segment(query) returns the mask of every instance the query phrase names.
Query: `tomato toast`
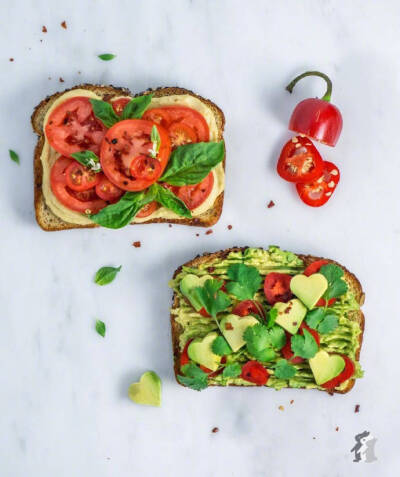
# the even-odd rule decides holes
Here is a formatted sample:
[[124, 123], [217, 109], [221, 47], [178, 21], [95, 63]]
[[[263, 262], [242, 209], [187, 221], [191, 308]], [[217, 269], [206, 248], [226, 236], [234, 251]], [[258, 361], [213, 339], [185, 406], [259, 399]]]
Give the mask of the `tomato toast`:
[[84, 84], [53, 95], [43, 100], [35, 109], [31, 119], [34, 131], [39, 135], [34, 156], [35, 211], [38, 224], [46, 231], [103, 226], [116, 229], [130, 223], [172, 223], [208, 227], [216, 223], [222, 212], [224, 192], [225, 147], [223, 142], [224, 114], [214, 103], [182, 88], [174, 87], [160, 88], [133, 95], [125, 88]]
[[364, 316], [360, 308], [364, 301], [364, 294], [357, 277], [335, 261], [284, 251], [273, 245], [266, 250], [255, 248], [235, 248], [199, 256], [176, 269], [170, 284], [174, 291], [171, 318], [174, 370], [178, 383], [196, 390], [202, 390], [209, 386], [247, 386], [256, 385], [276, 388], [297, 388], [316, 389], [332, 393], [346, 393], [352, 389], [356, 379], [363, 376], [359, 360], [364, 328]]

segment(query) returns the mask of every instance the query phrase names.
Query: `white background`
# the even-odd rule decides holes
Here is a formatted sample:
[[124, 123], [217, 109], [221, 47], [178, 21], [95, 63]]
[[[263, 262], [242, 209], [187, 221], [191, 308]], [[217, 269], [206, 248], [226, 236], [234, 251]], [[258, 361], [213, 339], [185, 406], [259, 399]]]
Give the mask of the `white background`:
[[[400, 4], [396, 1], [251, 0], [87, 1], [50, 2], [29, 0], [1, 2], [0, 135], [1, 168], [0, 379], [0, 473], [1, 477], [144, 476], [385, 476], [398, 474], [399, 397], [399, 216]], [[36, 225], [33, 207], [32, 157], [36, 139], [30, 128], [30, 112], [45, 96], [82, 82], [120, 85], [138, 93], [149, 87], [181, 85], [215, 101], [226, 115], [227, 182], [224, 212], [212, 235], [204, 235], [205, 229], [162, 225], [134, 226], [116, 232], [102, 229], [45, 233]], [[171, 293], [167, 284], [175, 268], [199, 253], [237, 245], [266, 246], [277, 243], [283, 248], [337, 259], [360, 278], [366, 293], [366, 330], [361, 360], [366, 375], [349, 394], [332, 396], [314, 391], [254, 389], [211, 389], [198, 393], [178, 386], [173, 378], [169, 320]], [[303, 98], [322, 95], [326, 88], [320, 79], [305, 79], [290, 96], [283, 87], [296, 75], [308, 69], [318, 69], [330, 75], [334, 83], [332, 100], [341, 109], [345, 123], [337, 148], [318, 146], [323, 156], [339, 165], [343, 178], [330, 203], [318, 210], [301, 203], [293, 188], [275, 174], [276, 158], [288, 137], [287, 125], [293, 107]], [[128, 385], [150, 368], [163, 378], [162, 408], [140, 407], [127, 399]], [[367, 429], [377, 438], [375, 463], [352, 463], [354, 435]], [[93, 284], [94, 273], [101, 265], [123, 266], [114, 283], [104, 288]], [[93, 330], [96, 317], [108, 324], [105, 340]], [[8, 159], [8, 149], [16, 149], [21, 159], [20, 167]], [[107, 52], [118, 55], [112, 62], [102, 62], [96, 55]], [[142, 243], [140, 250], [130, 245], [139, 239]], [[269, 210], [265, 206], [272, 199], [277, 205]], [[360, 413], [354, 414], [354, 405], [360, 404]], [[67, 31], [59, 25], [65, 19]]]

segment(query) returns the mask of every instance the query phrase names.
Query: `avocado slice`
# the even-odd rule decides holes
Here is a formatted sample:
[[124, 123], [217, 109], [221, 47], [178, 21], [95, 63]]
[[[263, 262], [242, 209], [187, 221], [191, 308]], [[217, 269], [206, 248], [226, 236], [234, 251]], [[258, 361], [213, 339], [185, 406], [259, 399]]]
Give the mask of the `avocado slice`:
[[202, 287], [206, 281], [214, 278], [210, 275], [206, 275], [199, 277], [193, 274], [188, 274], [181, 280], [180, 285], [180, 290], [183, 295], [188, 299], [197, 312], [204, 306], [199, 302], [193, 291], [198, 287]]
[[278, 302], [272, 307], [279, 312], [275, 321], [275, 322], [290, 333], [292, 334], [296, 334], [307, 312], [307, 309], [299, 299], [295, 298], [286, 303]]
[[129, 398], [136, 403], [141, 404], [155, 406], [161, 406], [161, 381], [159, 377], [154, 371], [149, 371], [144, 373], [141, 377], [139, 382], [131, 384], [128, 391]]
[[255, 317], [251, 316], [240, 317], [234, 314], [230, 314], [223, 318], [220, 323], [220, 327], [223, 334], [225, 338], [228, 342], [234, 352], [238, 351], [242, 347], [246, 344], [243, 338], [243, 333], [249, 326], [253, 326], [259, 323], [259, 322]]
[[199, 364], [200, 364], [213, 371], [217, 370], [222, 357], [217, 355], [212, 352], [211, 346], [213, 342], [218, 335], [219, 334], [215, 332], [211, 332], [202, 339], [196, 339], [192, 341], [189, 345], [188, 350], [188, 355], [190, 359]]
[[327, 351], [319, 350], [313, 358], [309, 359], [309, 363], [314, 376], [315, 380], [318, 385], [324, 384], [337, 376], [344, 370], [345, 366], [345, 362], [343, 358], [339, 355], [331, 355], [326, 352]]
[[297, 297], [306, 305], [308, 309], [312, 309], [323, 295], [328, 287], [328, 282], [324, 275], [317, 273], [310, 276], [307, 276], [300, 274], [293, 277], [290, 283], [290, 288], [293, 294]]

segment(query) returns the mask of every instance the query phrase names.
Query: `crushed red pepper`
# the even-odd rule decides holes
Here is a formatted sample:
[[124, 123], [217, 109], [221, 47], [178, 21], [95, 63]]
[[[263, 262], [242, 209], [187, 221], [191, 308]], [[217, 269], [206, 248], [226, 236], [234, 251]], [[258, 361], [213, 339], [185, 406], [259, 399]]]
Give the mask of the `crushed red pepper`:
[[45, 33], [47, 33], [47, 29], [46, 26], [43, 26], [42, 28], [42, 32]]
[[273, 202], [271, 199], [267, 206], [267, 208], [271, 208], [275, 206], [274, 200]]
[[61, 26], [62, 28], [67, 29], [67, 26], [66, 21], [62, 21], [64, 22], [61, 22]]
[[212, 231], [214, 230], [210, 229], [206, 231], [205, 234], [206, 235], [212, 234], [214, 232]]
[[141, 242], [139, 241], [135, 241], [134, 243], [133, 241], [133, 246], [136, 248], [140, 248], [141, 246]]
[[214, 427], [212, 430], [212, 433], [216, 433], [219, 432], [219, 428], [218, 427]]

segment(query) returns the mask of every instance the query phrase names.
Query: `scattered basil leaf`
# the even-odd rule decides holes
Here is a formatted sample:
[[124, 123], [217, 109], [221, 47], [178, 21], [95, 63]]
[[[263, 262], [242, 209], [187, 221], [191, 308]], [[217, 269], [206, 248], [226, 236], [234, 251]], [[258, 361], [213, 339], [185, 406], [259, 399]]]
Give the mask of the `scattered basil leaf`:
[[224, 356], [228, 355], [232, 353], [232, 349], [231, 348], [223, 336], [217, 336], [213, 342], [211, 346], [213, 353], [219, 356]]
[[296, 368], [290, 363], [285, 359], [280, 359], [277, 363], [274, 370], [274, 374], [277, 378], [282, 379], [289, 379], [293, 377], [296, 373]]
[[253, 299], [254, 295], [259, 288], [262, 280], [260, 273], [256, 267], [246, 265], [241, 263], [233, 264], [228, 267], [227, 274], [231, 281], [226, 284], [226, 288], [228, 292], [234, 295], [241, 300]]
[[178, 215], [187, 218], [191, 218], [192, 216], [190, 211], [182, 200], [176, 196], [173, 192], [155, 183], [150, 188], [152, 194], [154, 194], [154, 199], [163, 206], [172, 211]]
[[87, 168], [91, 170], [96, 173], [101, 172], [101, 168], [100, 161], [97, 155], [93, 152], [89, 150], [85, 150], [87, 151], [82, 151], [74, 153], [70, 155], [81, 164]]
[[140, 96], [134, 98], [129, 101], [124, 108], [121, 117], [123, 119], [140, 119], [150, 104], [153, 96], [153, 94], [148, 94]]
[[318, 350], [318, 346], [314, 338], [308, 330], [303, 329], [303, 335], [296, 334], [291, 337], [291, 348], [294, 353], [294, 356], [298, 356], [307, 359], [312, 358], [316, 354]]
[[108, 53], [104, 53], [106, 54], [102, 54], [98, 55], [98, 58], [104, 61], [109, 61], [115, 58], [116, 56], [116, 55]]
[[95, 279], [95, 283], [101, 286], [103, 286], [112, 282], [115, 278], [117, 274], [121, 269], [122, 266], [117, 267], [119, 268], [104, 266], [106, 267], [102, 267], [96, 272]]
[[324, 275], [328, 282], [328, 288], [322, 297], [326, 300], [333, 298], [337, 298], [341, 296], [346, 293], [348, 289], [348, 285], [342, 278], [344, 274], [342, 268], [334, 264], [328, 264], [322, 266], [318, 272]]
[[11, 150], [9, 150], [9, 155], [12, 161], [13, 161], [18, 164], [20, 164], [20, 160], [19, 156], [15, 151]]
[[195, 390], [200, 391], [206, 388], [208, 383], [207, 374], [197, 366], [192, 363], [190, 363], [183, 366], [182, 369], [183, 375], [178, 375], [177, 378], [179, 382], [183, 385]]
[[115, 112], [111, 104], [107, 102], [101, 100], [90, 98], [90, 102], [92, 105], [94, 115], [103, 122], [103, 123], [107, 128], [111, 128], [114, 124], [121, 120], [121, 119]]
[[106, 330], [106, 326], [104, 322], [100, 320], [96, 320], [95, 328], [98, 334], [102, 336], [103, 337], [105, 337]]
[[224, 141], [218, 142], [202, 142], [189, 144], [177, 147], [172, 153], [165, 171], [160, 180], [169, 184], [179, 186], [193, 184], [197, 184], [203, 180], [215, 166], [223, 160], [225, 152], [224, 145]]
[[216, 318], [217, 313], [226, 310], [231, 303], [231, 301], [227, 295], [219, 289], [224, 285], [222, 281], [214, 279], [209, 279], [204, 283], [203, 287], [199, 287], [194, 290], [196, 297], [206, 310], [212, 317]]
[[240, 364], [238, 363], [231, 363], [233, 364], [228, 364], [224, 369], [222, 375], [225, 378], [234, 378], [240, 376], [242, 370]]

